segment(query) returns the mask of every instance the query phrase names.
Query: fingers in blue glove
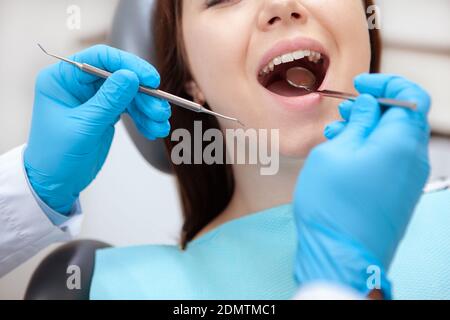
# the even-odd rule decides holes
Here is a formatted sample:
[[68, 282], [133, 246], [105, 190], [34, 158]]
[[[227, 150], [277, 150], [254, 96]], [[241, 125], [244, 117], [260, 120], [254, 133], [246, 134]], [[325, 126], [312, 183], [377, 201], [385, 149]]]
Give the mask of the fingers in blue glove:
[[354, 143], [358, 144], [365, 140], [373, 131], [376, 127], [381, 117], [381, 108], [377, 101], [373, 96], [366, 94], [361, 94], [356, 100], [351, 108], [351, 112], [348, 123], [343, 131], [338, 137], [348, 142]]
[[348, 122], [350, 119], [351, 112], [354, 105], [354, 101], [351, 101], [347, 100], [343, 102], [338, 106], [339, 112], [340, 114], [343, 119], [343, 121], [336, 121], [332, 123], [331, 123], [325, 128], [324, 132], [324, 136], [329, 140], [331, 140], [335, 138], [344, 131], [345, 127], [347, 126]]
[[411, 137], [422, 137], [425, 142], [430, 131], [427, 117], [431, 106], [431, 99], [427, 92], [418, 85], [408, 80], [398, 76], [393, 75], [375, 74], [363, 74], [355, 78], [355, 86], [358, 91], [369, 93], [377, 97], [382, 97], [410, 101], [417, 103], [417, 110], [413, 111], [405, 108], [393, 107], [389, 108], [384, 114], [380, 122], [380, 129], [387, 125], [393, 125], [398, 127], [398, 133], [407, 136], [409, 132]]
[[[150, 140], [154, 140], [158, 138], [164, 138], [168, 136], [171, 129], [170, 122], [167, 120], [160, 121], [156, 121], [149, 117], [145, 114], [138, 108], [136, 104], [131, 104], [128, 109], [128, 111], [140, 133]], [[157, 100], [160, 101], [163, 103], [161, 100]]]
[[104, 83], [92, 98], [78, 108], [73, 109], [74, 115], [85, 120], [80, 123], [92, 126], [93, 133], [103, 132], [107, 127], [113, 125], [119, 120], [120, 116], [125, 110], [128, 105], [132, 102], [138, 92], [139, 80], [137, 76], [134, 72], [127, 70], [120, 70], [113, 73]]
[[[417, 104], [417, 113], [420, 113], [425, 116], [430, 112], [431, 98], [425, 90], [415, 83], [402, 77], [394, 75], [378, 74], [361, 74], [355, 78], [354, 84], [356, 89], [361, 93], [365, 93], [370, 94], [378, 98], [382, 97], [387, 98], [403, 100], [414, 102]], [[404, 112], [409, 111], [410, 114], [411, 111], [405, 108], [390, 108], [394, 110], [400, 110]]]
[[341, 116], [345, 121], [349, 121], [354, 102], [349, 100], [346, 100], [343, 102], [338, 106], [339, 112]]
[[[159, 87], [160, 83], [160, 76], [156, 69], [150, 64], [144, 60], [132, 54], [104, 45], [96, 45], [72, 56], [71, 59], [81, 63], [87, 63], [99, 68], [106, 70], [112, 73], [122, 69], [126, 69], [134, 72], [138, 77], [140, 84], [153, 88]], [[65, 80], [64, 84], [70, 92], [82, 100], [85, 95], [79, 93], [85, 91], [87, 86], [91, 91], [96, 89], [93, 84], [98, 81], [103, 81], [103, 79], [85, 72], [65, 62], [62, 62], [57, 65], [56, 70], [61, 78]]]
[[347, 124], [347, 122], [345, 121], [337, 121], [330, 124], [326, 127], [324, 131], [324, 135], [328, 140], [332, 140], [344, 131]]
[[135, 99], [135, 105], [139, 111], [146, 115], [150, 119], [157, 122], [164, 122], [170, 119], [171, 115], [171, 106], [167, 101], [149, 96], [141, 93], [139, 93]]

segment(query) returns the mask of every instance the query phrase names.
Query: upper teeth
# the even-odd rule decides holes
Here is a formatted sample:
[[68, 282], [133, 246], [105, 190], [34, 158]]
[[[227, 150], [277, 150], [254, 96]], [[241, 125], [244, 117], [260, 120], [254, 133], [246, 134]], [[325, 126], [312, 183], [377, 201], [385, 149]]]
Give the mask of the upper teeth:
[[284, 63], [289, 63], [307, 57], [309, 61], [316, 63], [319, 62], [322, 56], [321, 53], [310, 50], [301, 50], [289, 53], [276, 57], [271, 61], [260, 71], [260, 75], [264, 75], [269, 73], [274, 70], [275, 66], [280, 65]]

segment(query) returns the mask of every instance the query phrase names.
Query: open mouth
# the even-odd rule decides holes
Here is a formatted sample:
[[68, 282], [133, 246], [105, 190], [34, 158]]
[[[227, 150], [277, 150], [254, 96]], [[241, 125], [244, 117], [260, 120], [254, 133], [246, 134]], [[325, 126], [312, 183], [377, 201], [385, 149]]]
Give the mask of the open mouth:
[[311, 93], [304, 89], [294, 87], [287, 82], [286, 77], [286, 72], [293, 67], [302, 67], [307, 69], [313, 73], [316, 78], [316, 83], [309, 89], [316, 90], [320, 88], [326, 76], [329, 65], [329, 58], [323, 53], [311, 50], [300, 50], [276, 57], [260, 70], [258, 77], [259, 83], [268, 90], [275, 94], [286, 97], [302, 96]]

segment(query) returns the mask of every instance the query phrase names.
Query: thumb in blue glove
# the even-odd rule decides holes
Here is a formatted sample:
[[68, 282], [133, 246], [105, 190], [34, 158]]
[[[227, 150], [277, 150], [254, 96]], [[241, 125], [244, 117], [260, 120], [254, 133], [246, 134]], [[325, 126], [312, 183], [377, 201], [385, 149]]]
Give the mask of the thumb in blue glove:
[[159, 86], [159, 75], [153, 67], [142, 59], [116, 49], [101, 45], [87, 49], [71, 58], [76, 61], [88, 63], [107, 70], [113, 73], [111, 77], [104, 80], [83, 72], [69, 64], [62, 62], [46, 69], [40, 73], [36, 82], [36, 93], [31, 130], [27, 147], [24, 154], [24, 163], [30, 183], [37, 194], [46, 204], [59, 213], [68, 214], [79, 195], [95, 178], [102, 167], [109, 151], [114, 134], [114, 126], [118, 121], [122, 113], [126, 112], [130, 114], [141, 133], [150, 139], [167, 136], [170, 130], [170, 107], [167, 102], [138, 93], [139, 82], [152, 88]]
[[[355, 86], [362, 94], [354, 103], [346, 102], [341, 109], [345, 122], [335, 122], [324, 131], [331, 140], [315, 148], [310, 154], [300, 175], [294, 197], [294, 207], [298, 232], [298, 249], [296, 258], [295, 275], [300, 285], [315, 281], [325, 281], [350, 286], [364, 294], [368, 294], [373, 288], [367, 285], [368, 270], [378, 269], [380, 276], [379, 284], [386, 297], [390, 297], [390, 285], [386, 273], [398, 245], [402, 238], [429, 174], [428, 152], [429, 130], [427, 119], [430, 103], [428, 95], [417, 85], [399, 77], [383, 75], [361, 75], [355, 79]], [[418, 111], [392, 107], [383, 113], [375, 97], [394, 98], [417, 102]]]

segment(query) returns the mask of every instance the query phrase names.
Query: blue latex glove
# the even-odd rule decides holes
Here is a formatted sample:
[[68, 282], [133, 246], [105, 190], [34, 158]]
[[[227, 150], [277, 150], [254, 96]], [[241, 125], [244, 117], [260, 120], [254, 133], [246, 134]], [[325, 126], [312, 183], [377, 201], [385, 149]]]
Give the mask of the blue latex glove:
[[[428, 145], [430, 132], [427, 117], [430, 107], [430, 99], [427, 93], [414, 83], [397, 76], [374, 74], [362, 74], [355, 79], [355, 87], [362, 95], [354, 102], [344, 102], [340, 109], [345, 121], [331, 124], [324, 132], [331, 140], [316, 147], [309, 156], [299, 178], [294, 197], [294, 207], [298, 232], [298, 250], [296, 258], [295, 275], [299, 285], [320, 281], [332, 282], [351, 287], [366, 295], [375, 288], [383, 290], [385, 298], [390, 298], [391, 290], [386, 274], [397, 247], [403, 236], [429, 175]], [[396, 107], [389, 108], [384, 113], [374, 97], [386, 97], [416, 102], [419, 110], [413, 111]], [[380, 275], [379, 280], [372, 277]]]
[[106, 80], [83, 72], [68, 63], [61, 62], [41, 71], [36, 81], [34, 109], [30, 135], [24, 155], [24, 163], [29, 180], [37, 195], [48, 205], [59, 213], [66, 214], [70, 212], [80, 192], [92, 182], [102, 167], [109, 151], [114, 134], [114, 126], [119, 120], [122, 113], [128, 112], [141, 133], [149, 139], [168, 136], [170, 129], [169, 119], [171, 115], [170, 106], [167, 102], [138, 93], [139, 83], [154, 88], [159, 87], [160, 77], [155, 68], [143, 60], [131, 54], [103, 45], [98, 45], [75, 55], [71, 59], [80, 62], [84, 62], [112, 72], [112, 76]]

